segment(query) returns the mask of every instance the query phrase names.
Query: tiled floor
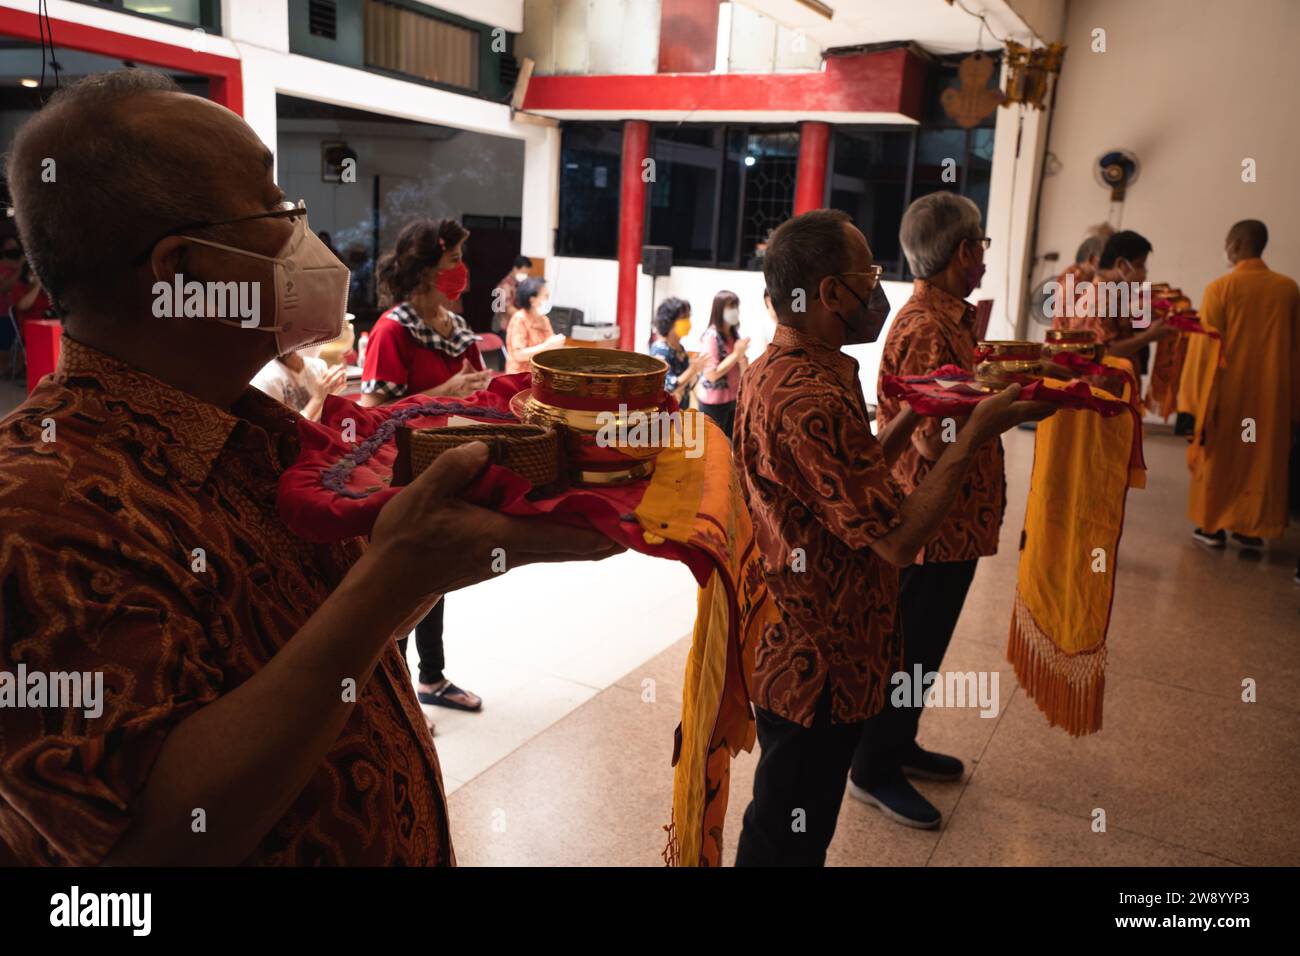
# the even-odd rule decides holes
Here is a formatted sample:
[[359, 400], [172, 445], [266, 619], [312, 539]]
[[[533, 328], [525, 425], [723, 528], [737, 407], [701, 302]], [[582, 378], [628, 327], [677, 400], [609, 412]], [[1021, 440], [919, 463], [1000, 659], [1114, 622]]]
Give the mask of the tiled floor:
[[[931, 710], [922, 722], [922, 743], [963, 757], [969, 772], [960, 784], [917, 783], [946, 817], [940, 831], [911, 831], [846, 797], [828, 862], [833, 865], [1300, 864], [1300, 590], [1291, 581], [1300, 544], [1298, 529], [1255, 561], [1232, 548], [1209, 554], [1192, 541], [1184, 515], [1187, 479], [1183, 441], [1156, 427], [1147, 435], [1148, 488], [1130, 494], [1111, 632], [1104, 730], [1078, 741], [1051, 727], [1019, 689], [1005, 657], [1007, 623], [1032, 445], [1030, 433], [1007, 436], [1010, 499], [1000, 555], [982, 563], [943, 669], [999, 671], [1002, 711], [990, 719], [971, 709]], [[671, 800], [670, 757], [688, 638], [694, 591], [688, 575], [666, 563], [628, 555], [595, 567], [525, 569], [452, 598], [448, 611], [448, 673], [486, 698], [484, 714], [440, 716], [437, 743], [454, 791], [449, 800], [458, 857], [466, 865], [659, 865]], [[731, 862], [756, 758], [742, 753], [733, 766], [731, 807], [726, 825], [726, 856]], [[506, 638], [474, 623], [498, 617], [507, 600], [530, 634]], [[1241, 702], [1243, 679], [1258, 685], [1258, 703]], [[1091, 829], [1097, 808], [1106, 811], [1106, 832]]]

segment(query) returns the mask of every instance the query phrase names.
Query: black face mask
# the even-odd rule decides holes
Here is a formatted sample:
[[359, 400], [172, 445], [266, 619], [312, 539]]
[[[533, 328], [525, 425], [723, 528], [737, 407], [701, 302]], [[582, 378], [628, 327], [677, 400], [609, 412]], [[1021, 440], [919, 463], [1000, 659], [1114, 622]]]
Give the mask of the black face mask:
[[845, 345], [852, 345], [869, 343], [877, 340], [890, 311], [890, 303], [882, 286], [878, 283], [872, 290], [866, 302], [848, 284], [841, 279], [842, 284], [861, 304], [849, 319], [835, 313], [845, 325]]

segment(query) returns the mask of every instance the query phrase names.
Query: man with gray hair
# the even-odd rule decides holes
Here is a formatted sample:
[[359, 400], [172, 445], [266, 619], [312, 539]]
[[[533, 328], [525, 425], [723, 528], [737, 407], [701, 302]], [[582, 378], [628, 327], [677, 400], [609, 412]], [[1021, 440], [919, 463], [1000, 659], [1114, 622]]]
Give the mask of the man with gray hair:
[[[0, 863], [98, 865], [432, 865], [454, 863], [438, 760], [395, 641], [445, 593], [493, 576], [493, 549], [504, 548], [513, 564], [602, 556], [616, 550], [602, 534], [512, 518], [466, 504], [457, 495], [488, 463], [487, 447], [477, 442], [447, 453], [382, 508], [369, 540], [317, 546], [292, 535], [276, 509], [279, 476], [298, 455], [298, 415], [248, 384], [271, 358], [338, 336], [342, 329], [349, 274], [273, 181], [273, 155], [240, 117], [151, 71], [131, 69], [93, 76], [60, 91], [18, 131], [6, 168], [18, 225], [36, 272], [65, 315], [59, 366], [0, 425], [0, 595], [0, 661], [34, 670], [104, 673], [103, 711], [0, 709]], [[201, 308], [160, 316], [156, 292], [183, 279], [240, 284], [258, 305], [259, 321], [249, 325]]]
[[[916, 279], [912, 296], [897, 314], [884, 345], [879, 375], [922, 375], [946, 364], [973, 371], [975, 360], [974, 307], [966, 301], [984, 275], [984, 253], [990, 242], [982, 233], [980, 211], [972, 200], [950, 192], [936, 192], [915, 200], [905, 213], [900, 228], [901, 245]], [[955, 501], [939, 529], [899, 576], [898, 619], [903, 641], [903, 673], [909, 676], [939, 671], [980, 557], [995, 554], [1006, 502], [1002, 441], [995, 439], [980, 445]], [[938, 827], [942, 815], [909, 783], [906, 774], [934, 780], [960, 780], [964, 767], [958, 758], [925, 750], [915, 741], [921, 712], [908, 694], [898, 707], [892, 694], [890, 704], [865, 723], [850, 775], [850, 793], [900, 823], [921, 828]], [[892, 476], [906, 495], [921, 485], [960, 430], [954, 420], [929, 418], [918, 426], [892, 466]], [[886, 398], [881, 387], [877, 418], [882, 430], [904, 410], [897, 399]]]

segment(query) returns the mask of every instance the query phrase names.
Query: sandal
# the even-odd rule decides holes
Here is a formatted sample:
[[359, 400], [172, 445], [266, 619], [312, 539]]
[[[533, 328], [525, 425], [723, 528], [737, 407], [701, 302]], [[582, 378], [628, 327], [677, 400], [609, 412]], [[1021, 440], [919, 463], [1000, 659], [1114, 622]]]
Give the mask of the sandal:
[[[477, 696], [469, 693], [448, 680], [438, 691], [417, 691], [417, 697], [421, 704], [471, 712], [481, 711], [482, 701]], [[478, 701], [472, 705], [462, 701], [468, 697]]]

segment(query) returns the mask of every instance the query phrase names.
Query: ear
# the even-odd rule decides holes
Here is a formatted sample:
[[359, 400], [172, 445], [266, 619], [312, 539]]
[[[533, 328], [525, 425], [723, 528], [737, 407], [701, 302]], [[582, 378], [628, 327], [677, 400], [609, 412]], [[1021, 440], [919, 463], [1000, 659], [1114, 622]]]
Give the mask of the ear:
[[976, 264], [975, 255], [975, 251], [977, 244], [973, 241], [966, 239], [959, 241], [958, 250], [958, 264], [964, 267], [972, 266]]
[[830, 274], [822, 278], [818, 284], [816, 297], [827, 310], [834, 311], [844, 303], [844, 294], [840, 280]]
[[188, 244], [183, 237], [170, 236], [164, 238], [155, 245], [149, 260], [152, 273], [156, 281], [162, 281], [171, 282], [176, 273], [183, 271], [182, 264]]

